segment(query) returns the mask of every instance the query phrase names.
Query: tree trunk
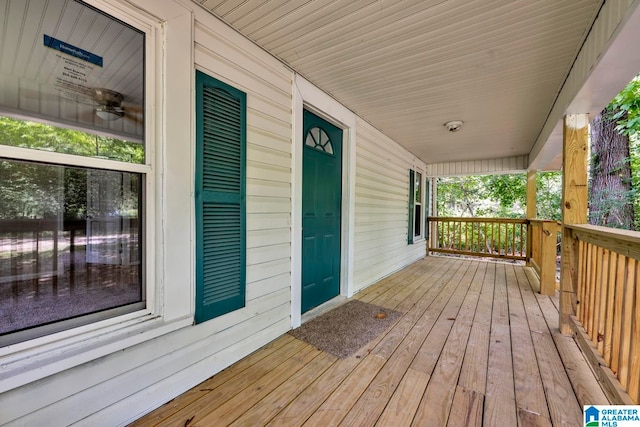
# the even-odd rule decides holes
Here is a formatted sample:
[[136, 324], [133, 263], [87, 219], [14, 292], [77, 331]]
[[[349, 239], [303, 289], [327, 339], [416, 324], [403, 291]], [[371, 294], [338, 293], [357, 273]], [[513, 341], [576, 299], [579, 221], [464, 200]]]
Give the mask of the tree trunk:
[[612, 118], [616, 111], [609, 108], [602, 111], [591, 123], [591, 146], [589, 200], [589, 224], [598, 225], [627, 229], [633, 229], [634, 219], [633, 200], [632, 195], [629, 144], [628, 136], [622, 134], [615, 129], [617, 120]]

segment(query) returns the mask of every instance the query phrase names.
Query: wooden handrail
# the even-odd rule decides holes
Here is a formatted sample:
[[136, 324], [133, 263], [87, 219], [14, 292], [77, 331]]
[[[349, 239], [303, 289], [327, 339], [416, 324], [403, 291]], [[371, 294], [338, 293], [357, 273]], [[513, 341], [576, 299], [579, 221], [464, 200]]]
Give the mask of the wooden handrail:
[[640, 261], [640, 232], [618, 229], [607, 227], [582, 224], [584, 225], [568, 225], [564, 228], [570, 229], [577, 240], [580, 240]]
[[430, 221], [445, 221], [468, 222], [476, 222], [499, 223], [506, 223], [504, 222], [523, 224], [528, 224], [529, 220], [522, 218], [497, 218], [475, 217], [433, 217], [431, 216], [427, 218]]
[[527, 260], [527, 242], [528, 220], [520, 218], [481, 218], [459, 217], [428, 217], [430, 230], [429, 251], [463, 255], [518, 260]]
[[563, 268], [569, 269], [568, 279], [571, 283], [563, 284], [563, 288], [575, 290], [575, 308], [573, 313], [561, 313], [561, 321], [568, 322], [583, 350], [592, 364], [612, 403], [627, 404], [640, 402], [640, 316], [640, 233], [597, 226], [580, 224], [564, 226], [563, 239], [570, 239], [572, 245], [566, 245], [569, 249], [563, 256]]

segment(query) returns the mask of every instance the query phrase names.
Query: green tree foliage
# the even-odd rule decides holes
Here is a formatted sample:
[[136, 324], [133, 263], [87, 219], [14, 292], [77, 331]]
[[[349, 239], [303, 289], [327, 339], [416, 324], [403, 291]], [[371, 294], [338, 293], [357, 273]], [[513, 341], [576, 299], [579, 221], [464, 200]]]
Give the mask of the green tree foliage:
[[558, 171], [553, 171], [549, 172], [537, 172], [537, 217], [543, 219], [548, 219], [560, 221], [562, 213], [561, 210], [562, 172]]
[[0, 116], [0, 144], [5, 145], [49, 151], [91, 157], [99, 157], [133, 163], [144, 163], [144, 150], [142, 144], [92, 134], [70, 129], [61, 128], [46, 124]]
[[627, 135], [629, 139], [629, 156], [628, 160], [631, 171], [631, 191], [629, 196], [632, 200], [634, 209], [635, 225], [635, 230], [640, 230], [640, 73], [612, 100], [607, 109], [618, 112], [612, 118], [617, 121], [617, 125], [616, 129], [620, 132]]
[[[526, 205], [526, 174], [450, 177], [443, 177], [438, 179], [437, 207], [439, 216], [501, 217], [506, 218], [524, 218]], [[537, 174], [537, 217], [545, 219], [560, 220], [561, 172], [542, 172]]]
[[[127, 214], [135, 217], [138, 200], [138, 181], [135, 174], [123, 172], [89, 169], [10, 160], [0, 160], [0, 219], [26, 219], [49, 218], [80, 219], [89, 216], [98, 216]], [[0, 144], [84, 156], [98, 157], [125, 162], [142, 163], [144, 159], [144, 150], [142, 144], [125, 141], [49, 125], [0, 116]], [[97, 212], [88, 212], [89, 207]], [[91, 203], [92, 198], [97, 200]]]
[[463, 177], [446, 177], [438, 178], [437, 185], [437, 209], [439, 216], [479, 216], [479, 212], [486, 196], [486, 190], [482, 182], [482, 178], [478, 176], [465, 176]]
[[[520, 213], [522, 207], [526, 206], [526, 177], [521, 173], [516, 175], [487, 175], [483, 180], [487, 186], [488, 191], [491, 198], [498, 201], [501, 209], [509, 216]], [[515, 208], [518, 212], [510, 212]]]

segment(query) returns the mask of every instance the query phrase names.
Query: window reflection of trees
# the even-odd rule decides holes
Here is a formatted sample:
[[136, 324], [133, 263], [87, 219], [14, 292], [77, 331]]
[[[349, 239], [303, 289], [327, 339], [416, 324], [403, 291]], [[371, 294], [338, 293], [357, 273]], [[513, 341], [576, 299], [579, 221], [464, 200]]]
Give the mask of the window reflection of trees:
[[90, 169], [11, 160], [0, 160], [0, 180], [3, 184], [0, 190], [0, 325], [0, 334], [55, 321], [142, 301], [141, 274], [140, 266], [141, 252], [139, 201], [141, 194], [141, 177], [136, 173]]

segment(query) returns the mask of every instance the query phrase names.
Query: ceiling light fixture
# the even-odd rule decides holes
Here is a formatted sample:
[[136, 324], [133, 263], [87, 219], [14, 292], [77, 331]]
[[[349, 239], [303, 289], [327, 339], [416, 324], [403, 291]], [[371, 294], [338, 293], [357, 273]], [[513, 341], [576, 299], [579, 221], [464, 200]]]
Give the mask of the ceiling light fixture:
[[444, 124], [450, 132], [456, 132], [460, 130], [463, 124], [463, 120], [451, 120], [453, 121], [449, 121]]

